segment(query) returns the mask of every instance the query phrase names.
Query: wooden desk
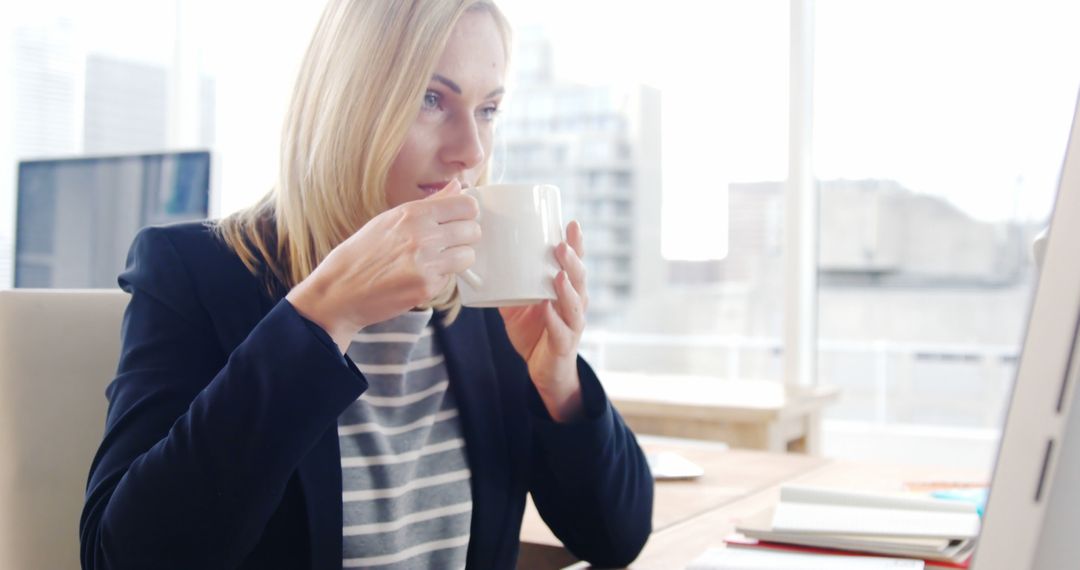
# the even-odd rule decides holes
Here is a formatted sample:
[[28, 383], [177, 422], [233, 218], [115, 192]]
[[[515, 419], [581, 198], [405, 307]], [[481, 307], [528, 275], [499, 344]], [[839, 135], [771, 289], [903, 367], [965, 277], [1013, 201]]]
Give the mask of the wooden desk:
[[[672, 443], [653, 444], [642, 442], [645, 452], [675, 451], [703, 467], [706, 473], [699, 479], [687, 481], [656, 481], [654, 500], [653, 527], [654, 534], [795, 477], [825, 464], [828, 460], [797, 454], [773, 454], [762, 452], [717, 449], [717, 446]], [[541, 519], [530, 499], [527, 506], [521, 532], [522, 550], [519, 568], [557, 568], [574, 561]]]
[[[683, 568], [708, 548], [723, 545], [723, 538], [732, 533], [737, 520], [756, 514], [778, 501], [780, 485], [790, 483], [884, 492], [903, 492], [906, 482], [947, 480], [952, 481], [986, 482], [987, 473], [963, 470], [836, 461], [797, 454], [779, 454], [733, 450], [728, 452], [668, 445], [646, 444], [642, 446], [649, 452], [670, 450], [678, 452], [703, 466], [707, 473], [697, 481], [657, 482], [656, 487], [652, 535], [632, 569], [666, 570]], [[522, 554], [518, 568], [538, 569], [561, 568], [575, 561], [546, 527], [530, 502], [522, 527]]]
[[[631, 567], [637, 569], [671, 570], [684, 567], [708, 548], [722, 546], [724, 537], [733, 532], [737, 521], [755, 514], [775, 504], [779, 499], [779, 484], [768, 488], [653, 534], [639, 557]], [[904, 482], [943, 480], [971, 482], [985, 482], [988, 474], [978, 471], [833, 461], [810, 470], [785, 482], [836, 488], [882, 492], [904, 492]]]
[[839, 396], [837, 387], [819, 386], [795, 391], [778, 382], [755, 380], [731, 380], [685, 376], [661, 376], [605, 371], [600, 376], [611, 401], [635, 433], [718, 441], [723, 441], [736, 448], [782, 452], [793, 451], [816, 455], [820, 453], [821, 415], [823, 408]]

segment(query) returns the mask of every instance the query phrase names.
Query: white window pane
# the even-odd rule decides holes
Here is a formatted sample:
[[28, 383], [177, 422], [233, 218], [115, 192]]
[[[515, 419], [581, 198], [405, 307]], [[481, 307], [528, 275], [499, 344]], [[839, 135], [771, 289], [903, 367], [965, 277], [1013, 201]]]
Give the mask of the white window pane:
[[820, 382], [842, 387], [842, 401], [827, 413], [835, 419], [999, 429], [1027, 317], [1035, 275], [1029, 245], [1047, 223], [1080, 79], [1075, 60], [1080, 41], [1073, 28], [1080, 10], [1068, 3], [905, 2], [832, 0], [816, 4], [815, 168], [820, 190], [819, 320]]
[[[591, 297], [588, 334], [583, 349], [593, 362], [606, 370], [725, 378], [782, 379], [783, 187], [787, 166], [788, 1], [699, 2], [688, 0], [632, 3], [600, 0], [590, 2], [509, 0], [502, 3], [516, 29], [516, 76], [501, 118], [496, 173], [505, 182], [552, 182], [563, 188], [564, 216], [581, 220], [585, 233]], [[598, 42], [596, 22], [612, 22]]]
[[[178, 26], [179, 16], [199, 10], [204, 4], [198, 1], [156, 0], [104, 0], [92, 3], [60, 0], [45, 0], [4, 7], [0, 25], [0, 122], [8, 130], [0, 140], [0, 287], [10, 286], [15, 214], [15, 165], [22, 159], [159, 152], [182, 146], [186, 149], [208, 146], [214, 139], [214, 78], [200, 71], [197, 61], [177, 56], [204, 40], [200, 26]], [[181, 108], [190, 111], [183, 116], [194, 136], [178, 139], [175, 121]], [[177, 62], [185, 62], [186, 79], [181, 81], [177, 72]], [[206, 18], [190, 18], [183, 21], [201, 22]]]

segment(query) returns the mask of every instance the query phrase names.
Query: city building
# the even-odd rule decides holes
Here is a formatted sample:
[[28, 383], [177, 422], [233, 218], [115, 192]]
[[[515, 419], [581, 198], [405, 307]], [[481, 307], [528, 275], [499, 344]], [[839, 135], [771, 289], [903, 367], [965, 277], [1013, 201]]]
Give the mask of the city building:
[[0, 80], [0, 109], [0, 124], [14, 126], [0, 138], [0, 220], [5, 220], [0, 225], [0, 288], [10, 287], [13, 281], [13, 264], [15, 201], [17, 161], [22, 158], [56, 155], [70, 155], [80, 151], [82, 140], [82, 95], [85, 76], [85, 55], [75, 41], [75, 23], [70, 19], [59, 18], [32, 25], [14, 26], [10, 43], [0, 49], [10, 52], [0, 54], [0, 58], [10, 58], [12, 65], [4, 68], [10, 75]]
[[[132, 61], [99, 54], [77, 41], [80, 36], [75, 22], [68, 18], [54, 18], [12, 26], [12, 43], [0, 47], [0, 59], [10, 59], [14, 64], [4, 70], [11, 74], [0, 81], [0, 104], [0, 123], [14, 126], [0, 141], [0, 221], [0, 285], [0, 289], [13, 285], [14, 225], [16, 214], [17, 162], [24, 159], [129, 153], [158, 152], [169, 149], [170, 66]], [[214, 80], [204, 75], [198, 79], [198, 147], [209, 147], [214, 141]]]
[[654, 293], [664, 285], [664, 267], [660, 253], [660, 92], [648, 86], [581, 85], [556, 81], [552, 75], [550, 46], [542, 37], [525, 34], [515, 54], [516, 84], [505, 105], [496, 136], [495, 181], [509, 183], [552, 183], [561, 188], [564, 220], [579, 219], [585, 232], [590, 299], [589, 320], [595, 326], [617, 325], [632, 299]]
[[[974, 219], [939, 197], [915, 193], [890, 180], [830, 180], [819, 182], [819, 280], [821, 289], [862, 285], [929, 288], [970, 286], [975, 287], [1011, 286], [1029, 280], [1031, 269], [1030, 243], [1043, 225], [1010, 221], [991, 222]], [[729, 233], [731, 246], [726, 259], [702, 262], [668, 262], [671, 284], [761, 283], [763, 276], [772, 279], [782, 267], [783, 215], [783, 182], [735, 183], [729, 187], [730, 218]]]
[[[1008, 392], [1036, 276], [1029, 247], [1043, 223], [976, 220], [939, 197], [916, 193], [890, 180], [829, 180], [819, 182], [820, 216], [818, 323], [819, 382], [841, 387], [842, 400], [830, 408], [829, 417], [842, 419], [991, 427], [999, 423]], [[638, 335], [675, 338], [682, 341], [644, 344], [608, 342], [603, 351], [607, 367], [634, 371], [777, 380], [782, 376], [783, 278], [783, 182], [760, 182], [729, 185], [730, 249], [726, 259], [701, 262], [668, 262], [670, 284], [659, 294], [635, 300], [620, 331], [627, 337]]]
[[[85, 113], [83, 152], [87, 154], [111, 154], [133, 152], [161, 151], [167, 147], [169, 110], [169, 69], [164, 66], [125, 60], [90, 53], [86, 60]], [[214, 81], [206, 76], [200, 78], [199, 93], [200, 126], [198, 147], [207, 147], [213, 143]]]

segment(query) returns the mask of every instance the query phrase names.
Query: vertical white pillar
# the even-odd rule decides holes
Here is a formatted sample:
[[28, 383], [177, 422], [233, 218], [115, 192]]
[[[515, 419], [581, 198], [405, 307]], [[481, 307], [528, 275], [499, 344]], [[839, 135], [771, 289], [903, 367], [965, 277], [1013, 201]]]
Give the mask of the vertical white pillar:
[[813, 385], [816, 381], [817, 297], [818, 197], [812, 167], [813, 72], [814, 22], [813, 0], [790, 0], [789, 168], [785, 194], [785, 231], [784, 378], [788, 388]]

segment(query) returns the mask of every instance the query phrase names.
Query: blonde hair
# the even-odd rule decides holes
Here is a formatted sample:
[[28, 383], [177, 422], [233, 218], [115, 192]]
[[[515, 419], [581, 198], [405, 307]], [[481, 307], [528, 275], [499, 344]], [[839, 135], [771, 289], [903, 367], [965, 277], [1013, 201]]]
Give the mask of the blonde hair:
[[[278, 183], [254, 206], [228, 216], [216, 225], [218, 234], [273, 296], [282, 295], [306, 278], [329, 252], [374, 217], [387, 209], [385, 186], [388, 171], [417, 114], [432, 73], [456, 23], [467, 11], [484, 10], [494, 17], [509, 59], [510, 25], [492, 0], [329, 0], [301, 64], [283, 129]], [[446, 289], [428, 304], [452, 321], [461, 309], [454, 279]]]

